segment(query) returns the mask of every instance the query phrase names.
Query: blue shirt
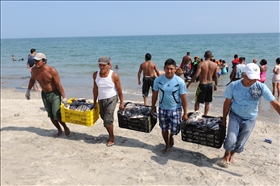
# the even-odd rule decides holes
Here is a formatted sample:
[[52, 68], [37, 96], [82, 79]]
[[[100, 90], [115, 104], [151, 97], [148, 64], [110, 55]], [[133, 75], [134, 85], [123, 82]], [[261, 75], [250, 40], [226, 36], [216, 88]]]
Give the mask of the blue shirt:
[[30, 55], [28, 58], [28, 61], [27, 62], [31, 68], [34, 64], [34, 59], [33, 61], [34, 57], [35, 56]]
[[258, 104], [261, 97], [262, 96], [269, 102], [273, 101], [275, 99], [268, 87], [264, 84], [257, 81], [252, 86], [248, 87], [243, 86], [242, 81], [242, 79], [233, 82], [228, 85], [225, 91], [224, 96], [225, 98], [232, 99], [231, 106], [231, 110], [242, 118], [245, 119], [252, 119], [258, 116]]
[[171, 79], [167, 79], [165, 75], [160, 75], [162, 76], [157, 77], [154, 82], [153, 88], [155, 91], [159, 91], [159, 106], [161, 109], [170, 110], [175, 110], [173, 109], [181, 108], [182, 104], [180, 95], [185, 94], [187, 92], [185, 83], [181, 78], [176, 75], [174, 75]]

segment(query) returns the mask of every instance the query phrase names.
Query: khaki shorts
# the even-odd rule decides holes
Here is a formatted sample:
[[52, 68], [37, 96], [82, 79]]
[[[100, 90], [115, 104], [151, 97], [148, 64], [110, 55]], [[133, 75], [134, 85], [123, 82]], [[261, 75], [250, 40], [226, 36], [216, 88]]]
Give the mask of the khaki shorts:
[[104, 123], [104, 127], [107, 128], [112, 124], [113, 124], [114, 120], [114, 113], [116, 106], [116, 105], [118, 101], [118, 97], [117, 95], [112, 97], [111, 98], [98, 100], [99, 107], [100, 111], [100, 115]]

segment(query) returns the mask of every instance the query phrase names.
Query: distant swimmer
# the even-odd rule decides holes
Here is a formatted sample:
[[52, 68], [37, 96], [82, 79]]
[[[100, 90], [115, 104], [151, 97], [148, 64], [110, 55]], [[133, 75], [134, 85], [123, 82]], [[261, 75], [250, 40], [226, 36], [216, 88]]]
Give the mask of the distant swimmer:
[[118, 64], [117, 66], [116, 64], [115, 69], [119, 69]]
[[12, 60], [15, 61], [16, 61], [16, 59], [14, 55], [12, 55]]

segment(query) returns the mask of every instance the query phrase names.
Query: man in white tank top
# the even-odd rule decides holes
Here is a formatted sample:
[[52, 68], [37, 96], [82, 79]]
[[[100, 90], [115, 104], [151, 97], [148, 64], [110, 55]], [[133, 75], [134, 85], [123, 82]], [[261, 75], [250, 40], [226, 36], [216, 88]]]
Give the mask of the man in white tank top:
[[99, 70], [93, 73], [93, 78], [94, 82], [93, 89], [93, 97], [95, 107], [98, 99], [98, 103], [100, 111], [100, 115], [104, 123], [104, 127], [107, 129], [109, 136], [109, 140], [108, 138], [107, 145], [108, 147], [114, 145], [114, 134], [113, 130], [114, 126], [113, 124], [114, 120], [114, 113], [116, 105], [118, 101], [118, 96], [120, 100], [119, 110], [120, 109], [124, 109], [123, 95], [119, 75], [118, 77], [117, 73], [110, 70], [110, 65], [111, 63], [110, 58], [104, 56], [99, 58], [98, 62]]
[[242, 78], [242, 72], [243, 72], [246, 65], [245, 62], [245, 57], [240, 57], [239, 60], [239, 64], [234, 66], [233, 71], [230, 78], [231, 78], [230, 82], [238, 80]]

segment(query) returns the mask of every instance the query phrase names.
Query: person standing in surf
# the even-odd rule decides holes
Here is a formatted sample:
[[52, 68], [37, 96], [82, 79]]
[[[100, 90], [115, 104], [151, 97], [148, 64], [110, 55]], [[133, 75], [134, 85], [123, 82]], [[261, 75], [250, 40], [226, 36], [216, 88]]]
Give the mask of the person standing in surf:
[[143, 79], [142, 89], [142, 93], [144, 101], [144, 105], [147, 105], [147, 99], [149, 92], [150, 88], [153, 88], [153, 86], [155, 78], [154, 74], [155, 72], [157, 76], [160, 76], [160, 73], [155, 63], [151, 61], [151, 59], [152, 57], [150, 53], [146, 53], [145, 56], [145, 62], [141, 63], [141, 64], [138, 71], [138, 85], [141, 85], [141, 81], [140, 79], [142, 71], [143, 71], [143, 76], [142, 81]]
[[209, 111], [210, 107], [210, 102], [212, 102], [213, 98], [213, 81], [215, 82], [214, 89], [215, 92], [217, 89], [218, 82], [217, 65], [215, 62], [211, 61], [212, 56], [212, 52], [210, 51], [206, 51], [204, 56], [205, 60], [202, 62], [198, 64], [197, 70], [195, 74], [187, 85], [188, 89], [191, 84], [191, 83], [196, 81], [197, 77], [199, 77], [199, 84], [196, 91], [195, 100], [194, 110], [196, 111], [199, 110], [199, 104], [201, 103], [205, 103], [204, 114], [205, 115], [207, 115]]

